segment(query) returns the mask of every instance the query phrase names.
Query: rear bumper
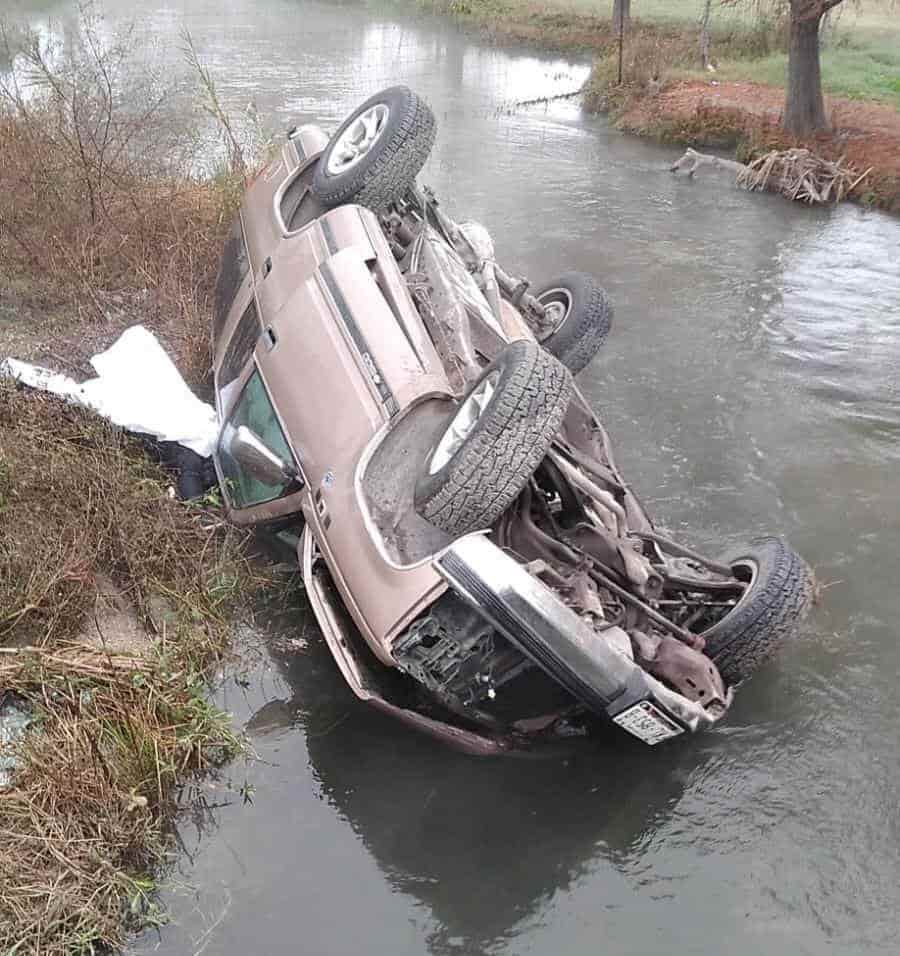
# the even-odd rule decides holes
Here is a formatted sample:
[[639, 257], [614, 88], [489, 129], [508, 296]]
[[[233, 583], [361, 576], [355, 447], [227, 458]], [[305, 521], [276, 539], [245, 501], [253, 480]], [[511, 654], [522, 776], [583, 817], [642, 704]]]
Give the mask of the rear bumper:
[[725, 710], [713, 714], [662, 684], [635, 664], [633, 660], [615, 646], [630, 647], [630, 640], [622, 630], [614, 627], [598, 633], [515, 560], [479, 533], [457, 540], [434, 563], [453, 589], [510, 641], [589, 709], [609, 719], [648, 744], [713, 725]]

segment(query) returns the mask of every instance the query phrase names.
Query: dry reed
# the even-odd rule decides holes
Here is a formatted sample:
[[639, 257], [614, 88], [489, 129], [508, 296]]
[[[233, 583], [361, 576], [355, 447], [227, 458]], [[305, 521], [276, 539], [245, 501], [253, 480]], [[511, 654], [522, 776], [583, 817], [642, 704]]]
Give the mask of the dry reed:
[[[202, 677], [228, 646], [231, 616], [260, 581], [243, 556], [243, 537], [200, 506], [187, 506], [169, 498], [167, 476], [146, 456], [140, 443], [77, 408], [0, 382], [0, 696], [13, 692], [37, 717], [19, 745], [13, 787], [0, 791], [0, 954], [55, 956], [96, 952], [119, 945], [130, 928], [160, 919], [152, 897], [154, 867], [166, 857], [175, 788], [183, 775], [219, 761], [237, 746], [226, 720], [206, 703]], [[129, 37], [101, 28], [94, 8], [82, 5], [78, 30], [67, 30], [65, 45], [27, 34], [14, 54], [14, 70], [0, 82], [0, 281], [5, 309], [18, 317], [0, 328], [0, 351], [27, 356], [30, 347], [76, 374], [90, 354], [109, 345], [124, 327], [140, 321], [158, 333], [195, 389], [209, 379], [209, 304], [223, 240], [244, 179], [226, 166], [210, 179], [194, 177], [202, 139], [170, 105], [185, 102], [158, 78], [132, 71]], [[82, 643], [85, 634], [95, 637], [103, 582], [111, 582], [147, 634], [127, 655]]]

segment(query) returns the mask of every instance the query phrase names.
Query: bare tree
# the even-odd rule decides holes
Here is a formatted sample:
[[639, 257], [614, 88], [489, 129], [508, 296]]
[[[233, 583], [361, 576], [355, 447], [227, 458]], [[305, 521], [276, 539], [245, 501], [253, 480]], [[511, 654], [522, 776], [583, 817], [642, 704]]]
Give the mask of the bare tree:
[[617, 35], [622, 32], [623, 28], [627, 25], [630, 20], [630, 6], [631, 0], [614, 0], [613, 4], [612, 23]]
[[790, 30], [787, 89], [784, 116], [784, 127], [786, 131], [798, 136], [804, 136], [828, 129], [828, 122], [825, 112], [821, 81], [820, 60], [820, 26], [823, 16], [840, 4], [843, 0], [789, 0], [790, 12]]

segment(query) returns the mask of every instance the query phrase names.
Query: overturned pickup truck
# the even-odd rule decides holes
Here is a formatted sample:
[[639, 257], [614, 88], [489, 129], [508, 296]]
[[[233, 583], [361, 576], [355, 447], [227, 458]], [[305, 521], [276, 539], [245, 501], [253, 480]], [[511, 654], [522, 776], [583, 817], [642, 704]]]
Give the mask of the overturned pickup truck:
[[508, 275], [495, 260], [491, 237], [478, 223], [453, 221], [416, 178], [435, 140], [435, 120], [427, 104], [405, 86], [379, 92], [355, 111], [330, 139], [314, 125], [293, 129], [281, 151], [249, 187], [227, 241], [217, 285], [213, 340], [217, 412], [222, 425], [214, 460], [232, 521], [268, 530], [296, 550], [314, 612], [340, 670], [358, 697], [465, 751], [487, 754], [532, 748], [549, 741], [600, 733], [612, 723], [651, 745], [716, 723], [729, 707], [734, 689], [789, 634], [810, 605], [814, 581], [804, 561], [778, 538], [762, 539], [712, 561], [659, 533], [615, 466], [606, 432], [573, 381], [601, 345], [610, 328], [611, 308], [604, 290], [586, 274], [565, 273], [532, 292], [527, 281]]

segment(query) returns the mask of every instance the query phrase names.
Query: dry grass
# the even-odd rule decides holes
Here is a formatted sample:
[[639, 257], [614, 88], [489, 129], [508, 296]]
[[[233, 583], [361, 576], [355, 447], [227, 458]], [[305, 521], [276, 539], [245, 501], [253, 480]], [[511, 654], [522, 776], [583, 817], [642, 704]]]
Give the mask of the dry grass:
[[200, 508], [190, 507], [167, 497], [167, 477], [144, 453], [140, 444], [82, 409], [71, 407], [52, 397], [19, 391], [7, 382], [0, 385], [0, 460], [4, 461], [0, 491], [0, 643], [47, 645], [85, 630], [94, 606], [98, 573], [107, 576], [132, 603], [152, 633], [161, 634], [165, 624], [199, 619], [214, 627], [226, 623], [221, 609], [242, 582], [238, 532], [223, 528]]
[[[22, 40], [13, 71], [0, 82], [0, 283], [2, 303], [43, 335], [49, 324], [70, 347], [63, 351], [76, 366], [126, 326], [140, 320], [154, 329], [178, 357], [188, 380], [195, 385], [204, 379], [209, 365], [206, 322], [223, 236], [241, 194], [244, 159], [228, 127], [228, 148], [217, 176], [199, 180], [190, 170], [208, 165], [208, 141], [196, 131], [202, 126], [203, 109], [185, 108], [185, 94], [131, 61], [129, 35], [105, 38], [92, 7], [82, 8], [80, 31], [69, 32], [64, 48], [35, 35]], [[205, 96], [215, 95], [209, 76], [203, 73]], [[241, 158], [239, 170], [223, 162], [227, 156]]]
[[[180, 776], [221, 760], [237, 746], [225, 719], [205, 704], [201, 677], [228, 644], [230, 618], [258, 581], [242, 554], [240, 535], [200, 507], [187, 507], [167, 496], [167, 479], [143, 453], [139, 444], [86, 413], [44, 396], [17, 392], [9, 384], [0, 386], [0, 459], [4, 463], [0, 501], [0, 692], [13, 690], [30, 703], [39, 719], [38, 731], [27, 736], [13, 790], [0, 794], [0, 953], [53, 954], [92, 952], [95, 944], [117, 945], [129, 928], [157, 917], [150, 896], [153, 866], [164, 858], [172, 791]], [[146, 644], [129, 657], [70, 643], [81, 632], [92, 637], [99, 579], [109, 577], [136, 608], [148, 631]]]
[[172, 792], [179, 776], [221, 761], [239, 746], [223, 718], [204, 702], [202, 689], [185, 680], [165, 655], [150, 663], [89, 654], [81, 648], [53, 653], [21, 652], [12, 663], [0, 660], [5, 685], [17, 688], [36, 710], [40, 731], [29, 734], [22, 750], [24, 765], [13, 789], [0, 794], [0, 952], [22, 954], [89, 953], [121, 943], [128, 927], [160, 919], [153, 901], [151, 868], [163, 858], [167, 848], [162, 821], [172, 810]]
[[[698, 67], [700, 60], [699, 27], [690, 28], [665, 21], [654, 23], [643, 20], [634, 20], [623, 47], [622, 64], [622, 83], [618, 83], [618, 48], [613, 38], [606, 44], [594, 64], [585, 89], [585, 105], [592, 110], [620, 110], [631, 100], [653, 95], [672, 79]], [[742, 27], [723, 31], [715, 36], [715, 55], [726, 57], [756, 57], [768, 55], [785, 48], [786, 34], [782, 24], [763, 19], [753, 28]]]
[[633, 30], [622, 52], [622, 84], [618, 83], [618, 52], [613, 43], [594, 63], [584, 93], [585, 106], [590, 110], [616, 112], [625, 106], [632, 98], [655, 95], [668, 79], [673, 64], [681, 62], [687, 57], [696, 57], [696, 45], [684, 34], [653, 29]]
[[[243, 538], [207, 509], [170, 500], [167, 476], [146, 456], [141, 444], [77, 408], [0, 383], [0, 696], [13, 690], [33, 707], [38, 725], [25, 736], [12, 789], [0, 792], [0, 953], [33, 956], [91, 953], [119, 945], [130, 927], [160, 918], [152, 901], [153, 869], [165, 856], [174, 789], [182, 775], [221, 760], [238, 745], [224, 718], [205, 703], [202, 677], [228, 646], [231, 618], [260, 583], [243, 556]], [[27, 37], [10, 78], [0, 84], [0, 355], [43, 356], [67, 372], [87, 371], [84, 360], [137, 321], [158, 333], [192, 386], [207, 381], [210, 301], [222, 242], [242, 188], [243, 174], [228, 167], [212, 178], [198, 179], [191, 171], [208, 164], [203, 141], [189, 127], [198, 117], [173, 114], [171, 92], [160, 79], [131, 67], [128, 36], [111, 36], [85, 6], [78, 31], [68, 31], [64, 49]], [[148, 636], [130, 657], [78, 643], [87, 635], [96, 641], [98, 603], [109, 581], [132, 607]], [[225, 155], [235, 156], [233, 128]], [[209, 94], [212, 78], [200, 77]]]
[[[590, 51], [604, 56], [612, 53], [616, 43], [616, 32], [611, 21], [612, 0], [417, 0], [420, 7], [433, 12], [448, 13], [490, 35], [539, 45], [543, 48], [570, 51]], [[714, 56], [758, 58], [785, 49], [786, 32], [776, 4], [760, 0], [744, 5], [725, 0], [715, 4], [709, 27]], [[694, 66], [700, 63], [700, 19], [702, 0], [692, 7], [665, 0], [634, 5], [630, 24], [626, 32], [625, 48], [650, 35], [677, 43], [679, 54], [673, 63]]]

